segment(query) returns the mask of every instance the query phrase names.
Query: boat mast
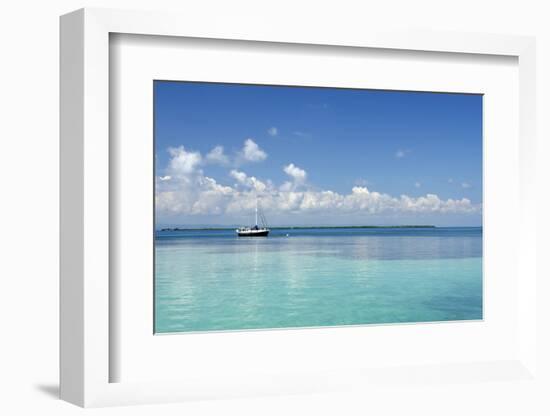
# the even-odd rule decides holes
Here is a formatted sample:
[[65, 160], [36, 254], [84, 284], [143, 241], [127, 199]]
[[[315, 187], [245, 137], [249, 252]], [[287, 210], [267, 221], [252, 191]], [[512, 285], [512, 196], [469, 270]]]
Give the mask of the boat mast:
[[257, 227], [258, 223], [258, 201], [256, 197], [255, 215], [255, 224]]

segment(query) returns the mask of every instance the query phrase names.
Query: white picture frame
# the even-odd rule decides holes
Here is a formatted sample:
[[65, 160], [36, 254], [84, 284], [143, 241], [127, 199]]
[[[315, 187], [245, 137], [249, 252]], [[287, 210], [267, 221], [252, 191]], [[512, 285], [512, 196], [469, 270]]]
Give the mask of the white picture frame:
[[[517, 297], [518, 355], [498, 362], [448, 363], [419, 369], [416, 377], [422, 379], [433, 377], [434, 371], [473, 382], [480, 381], [471, 372], [490, 369], [519, 380], [536, 376], [536, 242], [535, 155], [535, 43], [533, 38], [501, 35], [386, 31], [375, 29], [328, 32], [323, 28], [285, 28], [246, 21], [228, 22], [221, 18], [207, 25], [183, 15], [98, 9], [83, 9], [61, 17], [61, 358], [61, 398], [81, 406], [99, 406], [188, 400], [198, 398], [237, 397], [270, 394], [330, 391], [343, 388], [348, 384], [389, 382], [393, 379], [406, 378], [410, 371], [382, 368], [365, 375], [345, 368], [333, 370], [330, 377], [321, 378], [315, 373], [297, 375], [285, 370], [275, 378], [271, 375], [236, 379], [234, 374], [226, 373], [201, 377], [198, 371], [190, 378], [180, 381], [113, 382], [110, 367], [119, 358], [110, 347], [113, 336], [109, 312], [114, 309], [110, 276], [114, 264], [109, 251], [113, 219], [110, 214], [110, 174], [115, 168], [109, 154], [109, 80], [109, 38], [112, 33], [310, 45], [330, 45], [334, 47], [375, 48], [459, 54], [503, 55], [517, 58], [519, 67], [519, 201], [517, 250], [519, 279]], [[342, 336], [342, 332], [331, 331], [330, 337]]]

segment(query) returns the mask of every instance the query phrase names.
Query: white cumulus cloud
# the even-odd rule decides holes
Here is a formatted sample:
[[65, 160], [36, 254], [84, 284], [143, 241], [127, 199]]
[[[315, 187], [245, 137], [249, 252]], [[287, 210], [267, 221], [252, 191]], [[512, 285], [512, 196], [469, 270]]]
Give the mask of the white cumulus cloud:
[[169, 165], [169, 170], [173, 172], [174, 176], [178, 176], [187, 175], [196, 170], [202, 161], [202, 157], [200, 153], [201, 152], [187, 151], [184, 146], [180, 146], [176, 148], [169, 148], [168, 151], [171, 157]]
[[230, 176], [234, 178], [237, 182], [242, 184], [246, 183], [247, 176], [246, 173], [239, 171], [235, 170], [231, 170], [230, 172]]
[[157, 213], [163, 220], [187, 218], [194, 216], [208, 216], [217, 215], [224, 220], [231, 221], [227, 218], [240, 218], [254, 207], [256, 198], [260, 197], [263, 210], [273, 219], [301, 215], [305, 218], [341, 218], [341, 222], [347, 223], [354, 218], [363, 223], [368, 224], [370, 219], [383, 214], [387, 218], [402, 218], [407, 215], [436, 214], [440, 215], [453, 214], [481, 214], [481, 204], [474, 204], [468, 198], [456, 199], [442, 199], [432, 192], [415, 198], [407, 195], [394, 196], [369, 189], [362, 185], [353, 186], [349, 192], [337, 192], [327, 189], [319, 189], [308, 184], [306, 171], [293, 163], [283, 166], [284, 172], [289, 176], [289, 180], [277, 186], [267, 179], [252, 176], [241, 170], [233, 169], [228, 172], [229, 177], [235, 181], [231, 186], [225, 185], [206, 175], [202, 168], [207, 169], [208, 155], [203, 159], [200, 152], [189, 150], [182, 146], [168, 149], [170, 160], [162, 176], [158, 177], [155, 196]]
[[243, 148], [241, 152], [242, 159], [246, 161], [255, 162], [264, 161], [267, 157], [267, 153], [263, 150], [251, 139], [246, 139], [244, 143]]
[[288, 165], [284, 166], [283, 171], [288, 175], [298, 182], [302, 182], [306, 180], [307, 175], [306, 171], [296, 166], [292, 163]]
[[253, 176], [249, 176], [245, 173], [241, 171], [235, 170], [230, 170], [230, 176], [236, 180], [238, 184], [245, 186], [258, 192], [264, 192], [268, 187], [265, 183]]
[[206, 156], [206, 160], [211, 163], [218, 164], [224, 166], [229, 164], [229, 157], [224, 153], [224, 149], [223, 146], [218, 145], [213, 148]]

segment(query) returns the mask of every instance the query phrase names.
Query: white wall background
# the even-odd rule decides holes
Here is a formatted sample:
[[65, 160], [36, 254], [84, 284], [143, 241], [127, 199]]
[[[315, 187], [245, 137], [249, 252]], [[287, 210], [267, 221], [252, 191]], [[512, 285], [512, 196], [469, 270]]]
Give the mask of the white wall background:
[[[339, 25], [353, 25], [359, 30], [372, 21], [386, 21], [392, 25], [449, 30], [536, 35], [538, 39], [539, 178], [549, 178], [550, 124], [544, 119], [550, 115], [550, 14], [544, 1], [467, 0], [455, 1], [432, 0], [364, 1], [299, 1], [282, 0], [267, 2], [239, 0], [224, 1], [114, 0], [109, 1], [29, 0], [10, 0], [0, 5], [0, 175], [2, 187], [0, 209], [0, 413], [6, 415], [31, 414], [78, 414], [81, 409], [57, 400], [58, 352], [58, 16], [83, 6], [143, 9], [177, 10], [194, 14], [207, 25], [209, 15], [213, 13], [225, 15], [246, 14], [252, 19], [273, 20], [283, 26], [290, 23], [303, 25], [304, 32], [313, 21], [322, 23], [333, 29]], [[96, 414], [191, 414], [196, 415], [241, 414], [259, 415], [302, 414], [374, 414], [473, 415], [484, 414], [537, 415], [550, 414], [548, 395], [550, 383], [535, 388], [529, 383], [520, 386], [503, 383], [471, 386], [465, 384], [437, 386], [438, 394], [428, 393], [424, 387], [402, 389], [395, 387], [376, 397], [369, 396], [368, 391], [336, 393], [327, 395], [266, 398], [91, 410]], [[550, 351], [550, 300], [550, 282], [542, 280], [539, 289], [543, 319], [539, 324], [542, 350]], [[545, 255], [544, 246], [549, 248], [549, 220], [540, 218], [540, 254]], [[541, 215], [550, 211], [547, 179], [539, 182]], [[550, 374], [547, 357], [541, 356], [545, 374]], [[541, 263], [542, 275], [550, 278], [550, 269]]]

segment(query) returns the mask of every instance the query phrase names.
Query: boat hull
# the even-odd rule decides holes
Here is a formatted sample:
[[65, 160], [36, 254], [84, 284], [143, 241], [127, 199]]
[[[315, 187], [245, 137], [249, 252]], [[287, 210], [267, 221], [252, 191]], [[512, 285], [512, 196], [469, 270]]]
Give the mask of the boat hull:
[[240, 237], [267, 237], [269, 233], [269, 230], [247, 230], [245, 231], [237, 231], [237, 235]]

